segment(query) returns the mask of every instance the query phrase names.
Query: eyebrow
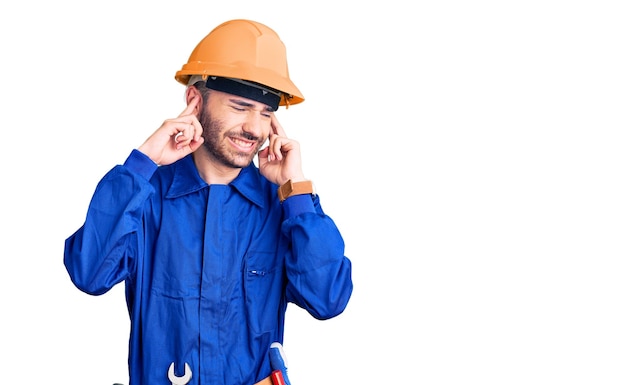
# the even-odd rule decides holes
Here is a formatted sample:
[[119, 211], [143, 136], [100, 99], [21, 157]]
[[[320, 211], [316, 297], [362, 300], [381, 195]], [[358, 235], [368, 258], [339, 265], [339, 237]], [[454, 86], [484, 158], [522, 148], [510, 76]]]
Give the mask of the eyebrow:
[[[255, 107], [255, 104], [243, 101], [244, 100], [231, 98], [229, 100], [230, 102], [238, 105], [244, 107]], [[265, 111], [270, 112], [274, 112], [274, 109], [271, 107], [266, 105]]]

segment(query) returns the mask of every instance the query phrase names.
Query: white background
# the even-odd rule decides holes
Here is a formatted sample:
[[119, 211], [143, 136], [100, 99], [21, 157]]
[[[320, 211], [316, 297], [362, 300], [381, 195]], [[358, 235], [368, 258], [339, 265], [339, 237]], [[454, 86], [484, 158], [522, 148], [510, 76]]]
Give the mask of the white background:
[[200, 39], [221, 22], [238, 17], [261, 21], [276, 30], [286, 44], [291, 76], [307, 100], [277, 114], [289, 135], [301, 141], [306, 175], [314, 181], [325, 208], [345, 234], [346, 253], [353, 263], [354, 294], [346, 311], [334, 320], [316, 321], [295, 307], [288, 310], [285, 343], [292, 385], [373, 383], [441, 385], [478, 384], [626, 384], [625, 234], [626, 228], [625, 138], [626, 66], [626, 14], [616, 1], [447, 1], [307, 2], [217, 1], [139, 2], [114, 0], [101, 2], [39, 1], [5, 2], [0, 6], [2, 167], [0, 290], [3, 320], [0, 338], [3, 383], [83, 385], [128, 384], [126, 368], [128, 319], [121, 285], [103, 296], [91, 297], [73, 287], [62, 264], [64, 240], [81, 225], [92, 193], [99, 179], [160, 125], [184, 109], [183, 88], [173, 78]]

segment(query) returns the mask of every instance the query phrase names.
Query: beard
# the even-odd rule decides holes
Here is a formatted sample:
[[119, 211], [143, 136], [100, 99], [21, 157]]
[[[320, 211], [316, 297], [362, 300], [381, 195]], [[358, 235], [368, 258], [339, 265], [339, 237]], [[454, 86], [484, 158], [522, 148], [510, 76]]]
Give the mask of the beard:
[[[244, 168], [251, 164], [256, 154], [257, 154], [264, 142], [259, 138], [243, 131], [239, 132], [232, 131], [226, 132], [222, 121], [212, 118], [205, 107], [200, 113], [199, 120], [203, 128], [204, 147], [215, 159], [224, 165], [231, 168]], [[256, 148], [252, 153], [239, 152], [232, 149], [224, 139], [227, 137], [238, 137], [257, 142]]]

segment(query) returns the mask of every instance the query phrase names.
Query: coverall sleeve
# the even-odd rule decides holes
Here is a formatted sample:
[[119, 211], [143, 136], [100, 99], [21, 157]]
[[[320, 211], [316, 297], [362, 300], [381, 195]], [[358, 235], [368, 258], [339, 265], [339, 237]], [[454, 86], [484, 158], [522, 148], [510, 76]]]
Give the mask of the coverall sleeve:
[[323, 212], [318, 196], [298, 195], [289, 198], [283, 202], [285, 211], [285, 219], [282, 226], [283, 235], [290, 240], [291, 248], [286, 258], [287, 290], [287, 300], [299, 306], [307, 311], [314, 317], [318, 319], [327, 319], [337, 316], [345, 310], [353, 290], [351, 261], [344, 255], [345, 247], [343, 239], [333, 220]]
[[64, 264], [72, 281], [77, 288], [91, 295], [100, 295], [105, 293], [118, 283], [126, 279], [132, 272], [136, 259], [141, 251], [143, 235], [142, 219], [144, 204], [154, 191], [149, 179], [157, 167], [151, 160], [135, 149], [123, 165], [117, 165], [100, 180], [91, 199], [84, 224], [65, 241]]

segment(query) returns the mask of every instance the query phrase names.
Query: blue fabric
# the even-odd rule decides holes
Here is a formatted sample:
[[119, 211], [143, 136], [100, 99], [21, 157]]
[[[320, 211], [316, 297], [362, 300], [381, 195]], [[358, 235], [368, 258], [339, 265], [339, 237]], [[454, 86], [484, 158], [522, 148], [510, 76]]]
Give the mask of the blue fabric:
[[271, 374], [269, 351], [272, 342], [282, 342], [287, 303], [294, 303], [319, 320], [335, 317], [344, 311], [352, 292], [351, 263], [344, 255], [343, 239], [331, 218], [324, 214], [317, 195], [294, 196], [280, 203], [276, 193], [277, 187], [262, 177], [254, 163], [243, 169], [230, 185], [207, 185], [200, 177], [190, 155], [171, 165], [158, 167], [146, 156], [135, 149], [124, 163], [111, 169], [98, 184], [88, 210], [85, 223], [65, 241], [64, 264], [73, 283], [81, 290], [92, 295], [104, 294], [117, 284], [124, 281], [131, 324], [129, 355], [130, 385], [171, 385], [166, 373], [173, 361], [176, 376], [183, 376], [185, 363], [189, 364], [193, 374], [189, 384], [250, 385]]

